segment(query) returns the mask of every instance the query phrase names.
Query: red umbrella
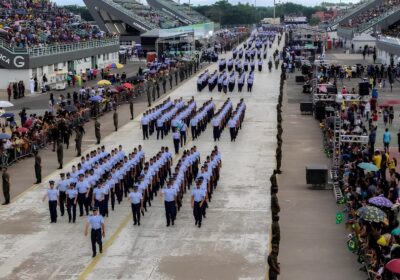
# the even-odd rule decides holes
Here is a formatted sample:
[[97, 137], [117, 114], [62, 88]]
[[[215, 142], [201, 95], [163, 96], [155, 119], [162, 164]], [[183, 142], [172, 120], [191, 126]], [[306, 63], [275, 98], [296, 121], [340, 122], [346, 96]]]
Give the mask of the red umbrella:
[[33, 122], [33, 120], [32, 119], [28, 119], [23, 125], [23, 127], [30, 128], [32, 126]]
[[120, 92], [125, 90], [126, 89], [122, 86], [119, 86], [115, 88]]
[[392, 99], [388, 100], [384, 103], [390, 106], [391, 105], [399, 105], [400, 103], [400, 99]]
[[25, 133], [29, 131], [27, 128], [23, 127], [20, 127], [15, 130], [20, 133]]
[[385, 267], [392, 272], [398, 274], [400, 274], [400, 259], [394, 259], [390, 261], [386, 264], [386, 266]]
[[125, 88], [130, 89], [134, 88], [133, 87], [133, 85], [129, 83], [124, 83], [122, 84]]

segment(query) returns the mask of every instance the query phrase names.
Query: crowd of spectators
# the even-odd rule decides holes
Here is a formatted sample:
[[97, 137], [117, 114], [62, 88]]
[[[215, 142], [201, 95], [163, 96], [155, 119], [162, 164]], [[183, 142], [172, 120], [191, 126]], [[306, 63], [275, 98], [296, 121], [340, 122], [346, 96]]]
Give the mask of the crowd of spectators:
[[0, 0], [0, 35], [6, 39], [13, 47], [41, 47], [53, 44], [58, 44], [73, 43], [109, 37], [112, 36], [100, 30], [97, 26], [81, 21], [80, 17], [55, 4], [49, 0]]
[[366, 23], [372, 20], [382, 14], [396, 8], [400, 5], [400, 0], [385, 0], [380, 3], [380, 4], [369, 9], [352, 18], [346, 23], [342, 23], [341, 26], [354, 28]]
[[386, 36], [395, 37], [399, 37], [400, 33], [400, 22], [397, 22], [388, 28], [384, 30], [382, 30], [382, 34]]
[[188, 5], [184, 4], [181, 5], [171, 0], [158, 0], [159, 2], [172, 9], [177, 10], [180, 12], [185, 14], [192, 20], [196, 23], [205, 23], [211, 21], [208, 19], [204, 16], [196, 11]]
[[119, 0], [114, 0], [114, 2], [118, 4], [136, 14], [151, 24], [152, 27], [157, 28], [170, 28], [177, 27], [181, 25], [181, 23], [173, 17], [166, 13], [160, 10], [153, 9], [152, 7], [144, 5], [139, 2], [135, 1]]
[[[371, 96], [357, 97], [358, 91], [350, 90], [343, 86], [341, 90], [343, 100], [325, 105], [336, 107], [339, 112], [341, 136], [343, 140], [340, 144], [340, 156], [341, 162], [338, 182], [344, 197], [337, 202], [345, 206], [337, 215], [337, 223], [341, 222], [340, 214], [342, 214], [347, 227], [350, 231], [347, 243], [349, 250], [358, 256], [358, 260], [362, 265], [362, 269], [368, 273], [369, 279], [380, 280], [397, 279], [395, 274], [386, 266], [390, 261], [400, 258], [400, 227], [398, 217], [400, 202], [400, 187], [399, 183], [400, 175], [397, 171], [397, 161], [395, 152], [390, 147], [390, 142], [394, 142], [389, 129], [394, 118], [394, 110], [392, 106], [383, 102], [379, 103], [378, 86], [377, 82], [393, 74], [394, 70], [389, 66], [358, 65], [353, 67], [338, 65], [321, 65], [319, 70], [320, 76], [320, 82], [327, 83], [333, 81], [332, 86], [338, 79], [351, 78], [363, 78], [370, 82], [370, 88]], [[327, 155], [333, 155], [334, 128], [335, 130], [333, 117], [327, 116], [321, 125], [325, 133]], [[378, 137], [378, 125], [383, 132], [382, 138]], [[383, 141], [383, 148], [379, 148]], [[379, 121], [382, 116], [383, 122]]]

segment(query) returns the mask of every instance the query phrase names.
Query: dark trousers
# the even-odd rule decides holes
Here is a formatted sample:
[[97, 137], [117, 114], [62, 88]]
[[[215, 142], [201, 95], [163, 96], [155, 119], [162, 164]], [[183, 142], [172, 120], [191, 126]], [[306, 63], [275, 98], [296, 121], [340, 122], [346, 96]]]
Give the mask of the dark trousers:
[[233, 127], [231, 127], [230, 130], [230, 135], [231, 141], [235, 141], [236, 135], [236, 129]]
[[106, 195], [105, 195], [103, 203], [104, 203], [103, 205], [105, 217], [106, 215], [108, 218], [108, 209], [109, 197], [110, 195], [108, 194]]
[[85, 210], [87, 216], [89, 213], [89, 202], [87, 197], [86, 199], [86, 193], [78, 193], [78, 203], [80, 212], [80, 216], [84, 215], [83, 214], [83, 207], [85, 207]]
[[198, 202], [194, 201], [193, 216], [194, 214], [195, 221], [201, 224], [202, 220], [202, 208], [200, 207], [200, 203], [202, 202]]
[[68, 198], [67, 201], [67, 211], [70, 223], [72, 219], [72, 222], [75, 223], [76, 217], [76, 204], [74, 204], [75, 198]]
[[165, 138], [164, 137], [164, 127], [157, 127], [157, 139], [158, 141], [159, 137], [161, 133], [161, 139]]
[[4, 188], [3, 186], [3, 194], [5, 199], [5, 203], [8, 203], [6, 204], [10, 203], [10, 193], [9, 188]]
[[57, 201], [55, 200], [53, 201], [49, 201], [49, 209], [51, 221], [52, 223], [56, 223], [57, 221]]
[[111, 189], [111, 205], [112, 211], [114, 211], [115, 201], [115, 193], [114, 189]]
[[120, 204], [122, 200], [123, 196], [123, 192], [121, 183], [120, 182], [116, 184], [115, 185], [115, 193], [117, 198], [118, 204]]
[[133, 204], [131, 204], [133, 218], [134, 224], [135, 224], [139, 223], [140, 225], [140, 203], [136, 204], [131, 203]]
[[191, 128], [192, 140], [196, 139], [197, 137], [196, 131], [196, 127], [195, 126], [191, 126]]
[[143, 140], [148, 139], [149, 139], [149, 136], [148, 125], [142, 125], [143, 139]]
[[187, 139], [186, 135], [186, 131], [180, 131], [180, 137], [181, 147], [184, 145], [186, 145], [186, 139]]
[[63, 216], [65, 212], [64, 207], [64, 206], [66, 202], [66, 192], [62, 191], [60, 191], [59, 194], [59, 203], [61, 216]]
[[99, 245], [99, 249], [101, 253], [102, 249], [102, 240], [101, 229], [92, 229], [91, 232], [91, 237], [92, 251], [95, 256], [96, 252], [96, 241]]
[[176, 217], [176, 210], [175, 201], [169, 201], [171, 202], [165, 201], [164, 200], [165, 204], [165, 208], [166, 214], [167, 225], [170, 225], [171, 222], [175, 222], [174, 221]]
[[179, 139], [173, 139], [174, 146], [175, 152], [175, 154], [178, 154], [179, 152]]
[[214, 141], [216, 141], [220, 139], [220, 133], [219, 128], [218, 126], [214, 126], [213, 129], [213, 135]]

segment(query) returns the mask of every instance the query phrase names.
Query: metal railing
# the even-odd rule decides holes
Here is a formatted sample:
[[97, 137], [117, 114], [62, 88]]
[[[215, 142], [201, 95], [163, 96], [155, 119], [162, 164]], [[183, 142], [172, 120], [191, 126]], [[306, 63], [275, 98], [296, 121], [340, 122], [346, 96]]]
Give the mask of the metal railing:
[[392, 9], [387, 11], [372, 19], [367, 22], [360, 25], [355, 29], [355, 33], [359, 33], [358, 34], [362, 33], [372, 27], [379, 22], [389, 16], [399, 11], [400, 11], [400, 6], [396, 6]]
[[116, 3], [112, 0], [101, 0], [104, 2], [121, 12], [128, 16], [137, 20], [138, 21], [140, 21], [143, 26], [144, 27], [148, 29], [148, 31], [152, 29], [158, 28], [158, 26], [150, 22], [145, 18], [121, 6], [120, 4]]
[[382, 36], [382, 35], [378, 37], [378, 41], [389, 44], [391, 44], [396, 46], [400, 46], [400, 38], [393, 37], [387, 36]]
[[347, 13], [347, 9], [345, 13], [341, 16], [336, 18], [333, 23], [330, 24], [331, 27], [338, 24], [345, 19], [349, 17], [350, 17], [358, 12], [369, 5], [370, 4], [374, 2], [376, 2], [376, 0], [371, 0], [373, 1], [367, 1], [358, 5], [357, 6], [353, 8], [349, 8]]
[[1, 47], [8, 50], [9, 51], [15, 54], [27, 54], [28, 52], [26, 48], [15, 47], [11, 45], [5, 40], [2, 38], [0, 38], [0, 47]]
[[28, 48], [28, 52], [30, 56], [35, 57], [52, 55], [61, 53], [72, 52], [88, 49], [103, 47], [119, 45], [119, 39], [117, 36], [116, 38], [93, 40], [76, 43], [67, 44], [53, 45], [48, 46], [44, 47], [38, 47]]
[[51, 55], [68, 52], [74, 52], [86, 49], [119, 45], [119, 37], [104, 39], [96, 39], [77, 43], [63, 44], [55, 45], [51, 45], [43, 47], [31, 47], [25, 48], [15, 47], [6, 42], [4, 39], [0, 38], [0, 47], [4, 48], [11, 52], [15, 54], [28, 54], [32, 57], [35, 57]]
[[188, 7], [181, 5], [178, 4], [173, 1], [165, 0], [155, 0], [158, 2], [173, 10], [182, 16], [192, 18], [196, 17], [197, 21], [210, 21], [206, 17], [189, 7]]

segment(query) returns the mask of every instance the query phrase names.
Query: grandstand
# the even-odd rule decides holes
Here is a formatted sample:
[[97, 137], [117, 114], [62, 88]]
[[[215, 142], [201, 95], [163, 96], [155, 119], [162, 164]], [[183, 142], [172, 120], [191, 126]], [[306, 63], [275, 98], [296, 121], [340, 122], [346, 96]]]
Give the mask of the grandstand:
[[100, 68], [112, 62], [118, 62], [119, 38], [114, 34], [100, 30], [98, 26], [82, 21], [79, 17], [60, 7], [49, 0], [36, 1], [24, 0], [0, 0], [0, 73], [3, 77], [0, 81], [0, 88], [5, 89], [10, 81], [21, 80], [28, 84], [29, 78], [36, 76], [40, 79], [45, 73], [50, 84], [56, 79], [55, 72], [67, 73], [69, 71], [85, 71], [96, 66]]
[[381, 30], [381, 34], [377, 38], [376, 46], [378, 50], [378, 58], [380, 62], [388, 64], [388, 65], [392, 63], [397, 64], [400, 58], [400, 20], [395, 23], [389, 26], [385, 29]]
[[346, 40], [352, 40], [356, 36], [358, 36], [363, 33], [374, 34], [376, 33], [377, 29], [385, 29], [390, 25], [396, 22], [400, 17], [400, 0], [383, 0], [379, 1], [373, 1], [357, 13], [353, 15], [346, 20], [341, 22], [337, 30], [338, 32], [338, 36]]
[[172, 0], [148, 0], [149, 5], [157, 9], [164, 11], [169, 14], [173, 15], [180, 20], [188, 24], [192, 24], [210, 22], [210, 20], [204, 16], [194, 10], [188, 5], [184, 4], [180, 5]]
[[150, 6], [146, 5], [134, 0], [102, 0], [96, 1], [84, 0], [84, 1], [90, 12], [100, 27], [104, 30], [117, 33], [124, 37], [137, 38], [142, 34], [151, 30], [158, 29], [168, 29], [188, 24], [186, 22], [182, 22], [175, 16]]

